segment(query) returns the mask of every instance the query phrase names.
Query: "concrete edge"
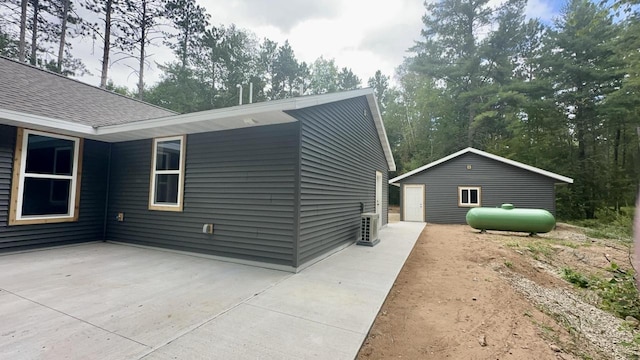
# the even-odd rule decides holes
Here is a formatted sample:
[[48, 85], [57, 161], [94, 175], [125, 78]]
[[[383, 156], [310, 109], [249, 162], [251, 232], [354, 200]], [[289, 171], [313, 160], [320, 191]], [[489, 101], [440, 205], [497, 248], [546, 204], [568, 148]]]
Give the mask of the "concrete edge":
[[128, 246], [147, 249], [179, 254], [189, 256], [202, 258], [237, 264], [269, 269], [292, 273], [297, 273], [296, 268], [291, 266], [274, 264], [263, 262], [232, 258], [228, 257], [192, 252], [165, 248], [145, 245], [135, 244], [108, 240], [105, 242], [117, 245]]
[[45, 251], [55, 249], [63, 248], [80, 246], [89, 244], [102, 243], [102, 240], [95, 240], [93, 241], [89, 241], [67, 244], [61, 245], [45, 246], [36, 248], [21, 250], [2, 252], [0, 252], [0, 256], [12, 255], [42, 251]]
[[393, 282], [386, 292], [384, 298], [377, 308], [375, 315], [369, 324], [368, 329], [363, 335], [364, 335], [354, 355], [354, 360], [358, 355], [367, 338], [368, 338], [375, 322], [382, 308], [395, 284], [400, 273], [404, 267], [409, 256], [411, 255], [420, 236], [425, 229], [428, 223], [422, 222], [423, 226], [415, 240], [412, 245], [410, 251], [409, 250], [403, 260], [402, 264], [395, 273]]

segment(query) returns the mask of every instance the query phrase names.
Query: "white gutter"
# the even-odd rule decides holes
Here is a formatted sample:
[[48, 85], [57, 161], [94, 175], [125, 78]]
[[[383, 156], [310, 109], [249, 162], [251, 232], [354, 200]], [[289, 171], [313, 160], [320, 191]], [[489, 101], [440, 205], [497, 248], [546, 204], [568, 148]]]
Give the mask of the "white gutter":
[[8, 120], [2, 123], [22, 127], [26, 125], [30, 128], [37, 130], [51, 131], [54, 130], [62, 130], [66, 133], [72, 133], [75, 135], [84, 137], [97, 135], [96, 129], [88, 125], [80, 124], [68, 121], [42, 116], [14, 111], [0, 108], [0, 118]]

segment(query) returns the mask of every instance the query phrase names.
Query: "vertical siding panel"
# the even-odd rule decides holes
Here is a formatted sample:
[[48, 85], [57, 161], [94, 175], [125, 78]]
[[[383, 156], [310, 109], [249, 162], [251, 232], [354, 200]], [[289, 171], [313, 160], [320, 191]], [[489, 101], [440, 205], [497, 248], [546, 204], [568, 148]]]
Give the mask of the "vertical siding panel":
[[[426, 221], [432, 223], [452, 223], [461, 224], [466, 222], [465, 217], [469, 207], [458, 207], [458, 186], [482, 186], [481, 198], [483, 207], [496, 207], [504, 203], [511, 203], [520, 208], [540, 208], [555, 213], [555, 202], [554, 179], [472, 153], [467, 153], [402, 180], [401, 184], [426, 184]], [[471, 165], [471, 170], [467, 170], [467, 165]]]
[[107, 178], [108, 144], [90, 140], [85, 140], [84, 144], [79, 217], [78, 222], [71, 222], [48, 224], [20, 225], [8, 226], [9, 203], [16, 135], [16, 127], [0, 125], [0, 251], [15, 251], [47, 246], [53, 246], [99, 240], [102, 239]]
[[[188, 135], [187, 140], [183, 212], [148, 211], [148, 204], [152, 143], [152, 139], [113, 144], [109, 213], [108, 239], [126, 242], [291, 266], [293, 262], [296, 169], [298, 158], [298, 141], [299, 123], [293, 123]], [[202, 226], [206, 223], [214, 223], [214, 235], [202, 234]], [[115, 217], [118, 212], [124, 212], [125, 222], [116, 222]]]
[[383, 175], [382, 198], [383, 206], [382, 223], [387, 224], [388, 167], [365, 96], [334, 103], [288, 112], [299, 120], [302, 128], [301, 141], [300, 214], [299, 257], [298, 263], [302, 264], [336, 247], [356, 240], [360, 219], [360, 202], [364, 203], [364, 212], [375, 212], [375, 173], [379, 170]]

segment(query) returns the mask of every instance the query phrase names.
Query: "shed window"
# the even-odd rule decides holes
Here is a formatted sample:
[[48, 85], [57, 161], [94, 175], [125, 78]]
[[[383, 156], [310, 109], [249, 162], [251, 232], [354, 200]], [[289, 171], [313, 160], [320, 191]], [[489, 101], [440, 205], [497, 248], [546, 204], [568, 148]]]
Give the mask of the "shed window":
[[458, 187], [458, 206], [465, 207], [476, 207], [481, 205], [481, 187]]
[[14, 167], [14, 181], [17, 185], [12, 192], [12, 208], [10, 218], [10, 225], [74, 221], [78, 219], [77, 204], [79, 200], [79, 169], [81, 165], [81, 139], [77, 138], [23, 129], [18, 129]]
[[176, 211], [182, 211], [183, 207], [184, 162], [185, 148], [185, 136], [174, 136], [176, 137], [158, 138], [153, 140], [153, 150], [151, 174], [151, 180], [149, 204], [149, 209], [153, 210]]

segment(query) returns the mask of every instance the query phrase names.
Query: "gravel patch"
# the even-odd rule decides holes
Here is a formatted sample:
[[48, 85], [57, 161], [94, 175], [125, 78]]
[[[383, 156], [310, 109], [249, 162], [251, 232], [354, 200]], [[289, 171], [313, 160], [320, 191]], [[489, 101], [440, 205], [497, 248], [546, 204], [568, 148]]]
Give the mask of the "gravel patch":
[[636, 358], [640, 355], [640, 351], [636, 347], [622, 344], [631, 343], [633, 339], [633, 333], [623, 328], [623, 321], [606, 312], [601, 310], [581, 299], [577, 295], [566, 289], [550, 288], [543, 287], [528, 279], [516, 274], [506, 277], [514, 288], [521, 293], [531, 301], [541, 306], [553, 314], [564, 319], [570, 327], [575, 328], [579, 334], [596, 347], [603, 355], [608, 356], [612, 359], [621, 359]]

